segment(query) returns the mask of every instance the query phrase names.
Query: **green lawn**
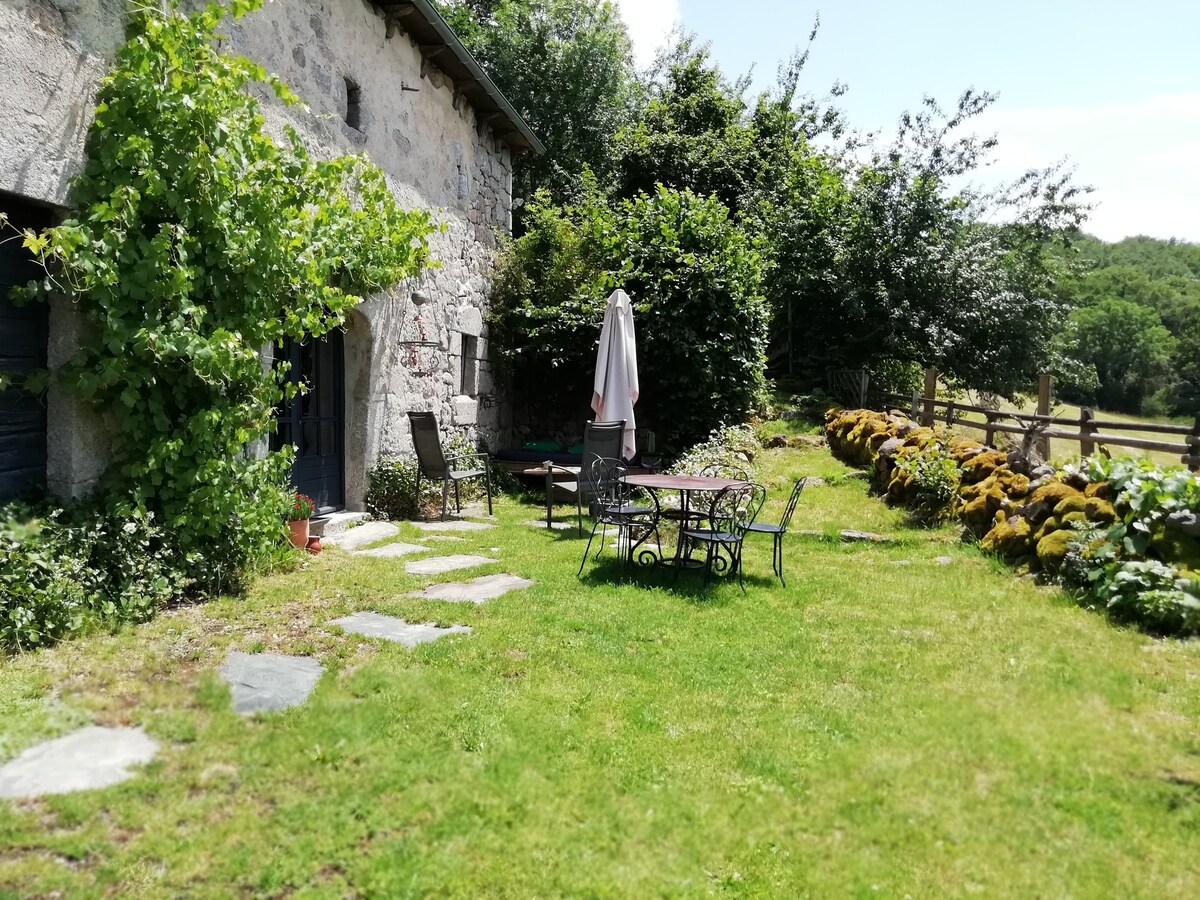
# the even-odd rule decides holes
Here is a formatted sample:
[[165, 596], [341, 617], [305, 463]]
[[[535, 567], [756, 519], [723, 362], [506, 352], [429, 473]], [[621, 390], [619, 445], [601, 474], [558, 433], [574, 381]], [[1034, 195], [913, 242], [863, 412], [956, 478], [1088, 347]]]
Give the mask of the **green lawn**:
[[[143, 724], [163, 745], [159, 758], [132, 781], [101, 791], [0, 806], [0, 894], [71, 896], [702, 896], [1200, 896], [1200, 644], [1155, 640], [1078, 609], [1061, 593], [1017, 578], [947, 531], [913, 532], [820, 448], [764, 453], [760, 474], [771, 488], [774, 518], [793, 475], [818, 474], [831, 482], [805, 492], [799, 511], [786, 547], [789, 587], [771, 579], [769, 539], [747, 552], [748, 592], [723, 583], [702, 599], [693, 578], [674, 588], [652, 570], [630, 575], [603, 561], [575, 578], [582, 542], [572, 533], [549, 533], [520, 524], [539, 515], [536, 501], [498, 504], [499, 528], [435, 546], [438, 552], [487, 552], [504, 561], [468, 574], [509, 571], [537, 584], [477, 607], [404, 598], [425, 580], [403, 574], [403, 563], [328, 552], [295, 572], [261, 580], [249, 598], [171, 611], [149, 625], [10, 660], [0, 670], [0, 756], [86, 721]], [[305, 706], [247, 720], [234, 714], [215, 670], [230, 648], [312, 654], [329, 670]], [[343, 634], [323, 623], [357, 609], [473, 626], [475, 631], [412, 650]], [[896, 535], [892, 545], [843, 544], [828, 537], [844, 527]]]

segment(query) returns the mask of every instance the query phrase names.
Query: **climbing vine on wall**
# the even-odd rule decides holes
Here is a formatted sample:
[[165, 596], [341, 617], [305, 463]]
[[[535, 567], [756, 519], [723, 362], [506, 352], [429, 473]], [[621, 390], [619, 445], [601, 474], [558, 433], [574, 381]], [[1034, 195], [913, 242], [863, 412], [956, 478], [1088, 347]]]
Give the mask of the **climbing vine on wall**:
[[[250, 60], [222, 53], [214, 46], [227, 10], [216, 3], [188, 15], [172, 4], [167, 8], [134, 8], [114, 68], [103, 83], [88, 140], [86, 168], [73, 184], [74, 218], [25, 241], [47, 266], [48, 278], [37, 290], [65, 292], [75, 299], [88, 324], [86, 345], [64, 375], [63, 383], [107, 413], [114, 429], [114, 460], [103, 485], [111, 503], [130, 504], [154, 514], [179, 565], [199, 593], [230, 589], [255, 560], [270, 552], [281, 534], [281, 492], [291, 451], [251, 459], [245, 448], [266, 434], [283, 391], [276, 374], [262, 364], [261, 350], [287, 337], [301, 340], [337, 329], [363, 294], [383, 289], [429, 265], [426, 238], [433, 228], [427, 213], [399, 209], [381, 171], [362, 156], [314, 159], [295, 130], [285, 127], [282, 144], [268, 135], [253, 85], [267, 84], [284, 104], [300, 107], [300, 101], [281, 81]], [[234, 0], [234, 18], [256, 10], [263, 0]]]

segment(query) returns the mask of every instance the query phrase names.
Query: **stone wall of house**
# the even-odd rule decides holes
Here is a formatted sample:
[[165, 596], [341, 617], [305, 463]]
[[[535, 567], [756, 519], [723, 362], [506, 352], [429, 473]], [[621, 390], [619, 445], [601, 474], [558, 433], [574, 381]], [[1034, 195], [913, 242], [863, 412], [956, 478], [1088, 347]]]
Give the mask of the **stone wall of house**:
[[[366, 301], [352, 316], [346, 331], [346, 494], [349, 508], [361, 508], [366, 473], [379, 456], [412, 452], [406, 412], [410, 409], [434, 410], [443, 426], [496, 446], [502, 439], [497, 389], [489, 357], [485, 316], [498, 237], [511, 229], [511, 155], [442, 73], [425, 59], [416, 43], [375, 4], [361, 0], [293, 0], [271, 4], [226, 27], [228, 50], [250, 57], [288, 82], [308, 107], [282, 107], [266, 89], [261, 92], [270, 131], [278, 133], [285, 121], [297, 128], [316, 155], [363, 151], [384, 170], [401, 204], [430, 210], [443, 229], [429, 241], [437, 268]], [[0, 10], [0, 132], [0, 191], [63, 207], [71, 175], [80, 167], [96, 88], [121, 37], [124, 0], [5, 0]], [[50, 483], [63, 494], [80, 493], [97, 472], [95, 442], [82, 441], [69, 424], [77, 419], [64, 398], [52, 397], [51, 422], [62, 421], [61, 434], [50, 433]], [[69, 309], [53, 309], [51, 342], [62, 352], [75, 333]], [[415, 347], [411, 341], [436, 341], [439, 347]]]

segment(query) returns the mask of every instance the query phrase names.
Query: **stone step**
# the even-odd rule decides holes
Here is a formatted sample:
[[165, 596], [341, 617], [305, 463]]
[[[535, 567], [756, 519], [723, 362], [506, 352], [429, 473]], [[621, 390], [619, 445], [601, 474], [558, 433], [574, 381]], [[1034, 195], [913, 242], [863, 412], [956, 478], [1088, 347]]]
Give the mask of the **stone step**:
[[26, 798], [106, 787], [126, 780], [134, 775], [129, 767], [149, 762], [156, 755], [158, 744], [140, 728], [107, 728], [99, 726], [87, 726], [57, 739], [34, 745], [0, 768], [0, 798]]
[[420, 530], [430, 532], [454, 532], [487, 530], [495, 527], [494, 523], [463, 520], [449, 520], [445, 521], [414, 521], [409, 523]]
[[398, 618], [364, 610], [332, 621], [328, 624], [339, 626], [348, 632], [395, 642], [407, 647], [414, 647], [420, 644], [434, 641], [451, 634], [469, 634], [472, 629], [468, 626], [457, 625], [449, 626], [439, 626], [434, 623], [411, 623]]
[[231, 687], [233, 710], [245, 716], [256, 712], [282, 709], [304, 703], [324, 672], [324, 667], [316, 660], [309, 657], [289, 656], [269, 653], [249, 654], [235, 651], [229, 655], [219, 670], [222, 677]]
[[368, 523], [352, 528], [327, 539], [326, 542], [350, 551], [356, 550], [365, 546], [400, 534], [398, 526], [388, 522], [368, 522]]
[[355, 556], [367, 556], [377, 558], [395, 558], [415, 553], [428, 551], [430, 548], [426, 546], [402, 542], [395, 542], [373, 549], [352, 551]]
[[359, 523], [368, 521], [370, 517], [367, 512], [354, 512], [340, 511], [313, 518], [310, 523], [310, 533], [323, 539], [336, 537]]
[[449, 556], [433, 557], [418, 561], [406, 563], [405, 569], [409, 574], [434, 575], [465, 568], [470, 568], [497, 562], [497, 559], [482, 556], [457, 554]]
[[523, 589], [533, 585], [532, 581], [510, 574], [500, 574], [479, 577], [468, 582], [434, 584], [422, 591], [408, 596], [452, 602], [468, 602], [479, 604], [498, 597], [512, 590]]

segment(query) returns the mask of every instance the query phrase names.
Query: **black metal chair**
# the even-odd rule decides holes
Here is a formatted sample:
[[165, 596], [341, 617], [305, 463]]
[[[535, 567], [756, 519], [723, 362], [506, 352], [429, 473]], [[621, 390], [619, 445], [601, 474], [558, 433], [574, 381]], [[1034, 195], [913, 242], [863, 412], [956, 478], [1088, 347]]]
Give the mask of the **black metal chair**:
[[625, 420], [612, 421], [588, 421], [585, 426], [583, 445], [582, 463], [579, 469], [551, 464], [548, 468], [571, 472], [577, 475], [577, 479], [555, 482], [555, 488], [574, 494], [577, 502], [577, 527], [582, 535], [582, 517], [584, 500], [590, 501], [599, 493], [599, 487], [594, 481], [592, 475], [592, 465], [597, 459], [620, 460]]
[[617, 459], [595, 458], [590, 467], [590, 482], [597, 490], [589, 504], [589, 513], [594, 522], [577, 574], [581, 575], [597, 530], [601, 529], [601, 541], [595, 558], [602, 552], [609, 524], [616, 528], [618, 539], [618, 553], [623, 563], [632, 561], [636, 532], [647, 538], [651, 532], [657, 533], [657, 507], [634, 503], [624, 479], [628, 469]]
[[[431, 412], [408, 411], [412, 436], [418, 462], [417, 496], [420, 497], [422, 477], [442, 482], [442, 519], [446, 520], [449, 487], [453, 482], [456, 508], [456, 512], [461, 512], [459, 483], [465, 479], [483, 477], [487, 498], [489, 515], [493, 514], [492, 494], [489, 457], [485, 454], [464, 454], [446, 458], [443, 453], [440, 434], [435, 415]], [[454, 464], [465, 460], [482, 460], [482, 468], [455, 470]]]
[[[766, 490], [762, 485], [746, 482], [723, 489], [715, 495], [707, 511], [707, 522], [704, 526], [686, 525], [681, 529], [681, 540], [705, 544], [707, 548], [702, 592], [706, 593], [714, 568], [723, 571], [736, 571], [740, 587], [745, 592], [741, 564], [743, 539], [747, 530], [753, 523], [765, 500]], [[677, 556], [675, 579], [682, 566]]]
[[783, 537], [786, 533], [801, 494], [808, 479], [802, 477], [796, 483], [793, 488], [782, 517], [778, 524], [754, 522], [743, 523], [743, 530], [747, 533], [757, 533], [772, 534], [774, 543], [773, 550], [773, 570], [780, 580], [782, 585], [786, 586], [783, 571]]

